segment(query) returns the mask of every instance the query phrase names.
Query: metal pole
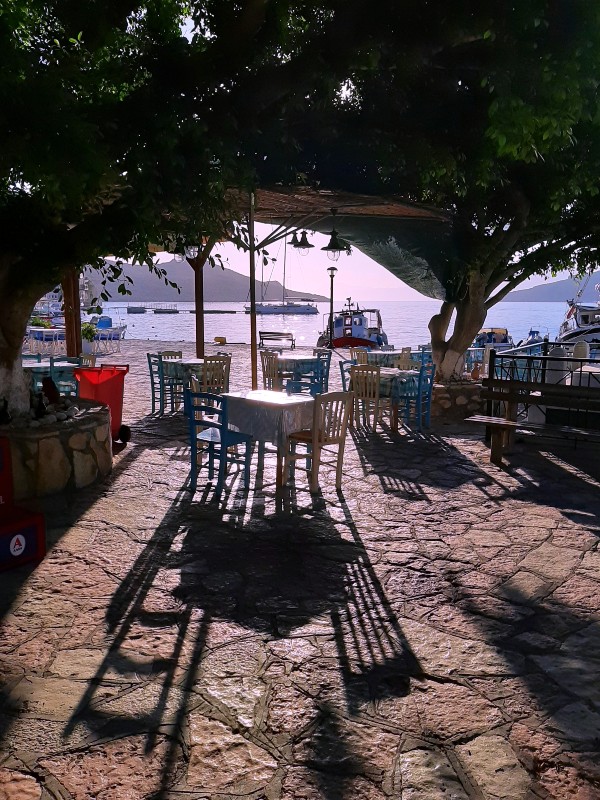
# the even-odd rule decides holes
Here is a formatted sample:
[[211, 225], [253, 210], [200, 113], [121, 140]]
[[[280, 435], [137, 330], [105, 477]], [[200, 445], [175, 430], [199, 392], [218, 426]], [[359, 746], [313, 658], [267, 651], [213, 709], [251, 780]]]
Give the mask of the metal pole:
[[256, 304], [256, 275], [255, 252], [254, 215], [254, 193], [251, 192], [249, 197], [250, 205], [248, 226], [249, 242], [250, 268], [250, 327], [251, 349], [251, 367], [252, 389], [254, 390], [258, 388], [257, 369], [258, 352], [257, 341]]
[[333, 343], [334, 335], [333, 324], [334, 314], [333, 310], [334, 298], [334, 277], [337, 271], [337, 267], [331, 266], [328, 269], [330, 277], [330, 303], [329, 326], [329, 349], [333, 350]]

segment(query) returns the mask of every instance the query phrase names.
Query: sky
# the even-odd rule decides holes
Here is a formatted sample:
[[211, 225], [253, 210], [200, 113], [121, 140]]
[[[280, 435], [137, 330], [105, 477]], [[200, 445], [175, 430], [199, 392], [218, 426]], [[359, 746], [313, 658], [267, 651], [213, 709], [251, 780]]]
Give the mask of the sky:
[[[337, 262], [332, 262], [320, 248], [328, 244], [329, 236], [309, 231], [308, 239], [314, 246], [306, 256], [302, 256], [294, 249], [288, 246], [285, 260], [286, 274], [285, 285], [289, 290], [310, 292], [330, 297], [330, 278], [326, 268], [334, 264], [338, 270], [334, 278], [334, 298], [349, 297], [358, 302], [369, 300], [426, 300], [430, 299], [417, 292], [376, 262], [353, 247], [351, 255], [342, 254]], [[223, 243], [214, 248], [223, 258], [224, 266], [244, 275], [249, 275], [249, 255], [231, 244]], [[276, 263], [266, 266], [262, 275], [260, 262], [257, 258], [257, 279], [283, 281], [284, 251], [283, 240], [268, 248], [269, 256], [276, 259]], [[256, 224], [256, 237], [264, 238], [270, 231], [272, 226]], [[521, 284], [518, 288], [526, 288], [545, 282], [541, 275]], [[159, 260], [172, 260], [172, 254], [159, 254]], [[552, 280], [558, 280], [568, 275], [564, 274]]]

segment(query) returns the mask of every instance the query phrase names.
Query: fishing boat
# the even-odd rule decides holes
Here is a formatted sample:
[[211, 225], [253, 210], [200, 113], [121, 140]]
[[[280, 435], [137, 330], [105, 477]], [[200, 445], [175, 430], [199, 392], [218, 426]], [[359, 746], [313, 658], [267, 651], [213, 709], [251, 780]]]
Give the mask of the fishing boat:
[[[388, 339], [383, 329], [382, 319], [379, 309], [371, 308], [360, 308], [358, 303], [353, 303], [350, 296], [341, 310], [334, 313], [333, 318], [333, 337], [332, 344], [334, 348], [361, 346], [375, 349], [388, 344]], [[317, 342], [317, 347], [323, 347], [329, 345], [329, 316], [324, 316], [324, 331], [320, 335]]]
[[515, 346], [513, 339], [506, 328], [500, 327], [487, 327], [480, 330], [473, 341], [472, 348], [484, 348], [488, 345], [491, 345], [497, 350], [511, 349]]
[[[590, 343], [600, 343], [600, 299], [594, 303], [578, 301], [583, 291], [584, 286], [578, 293], [575, 299], [567, 301], [567, 310], [563, 321], [560, 326], [557, 338], [558, 342], [567, 342], [586, 341]], [[600, 284], [596, 284], [595, 289], [600, 294]]]

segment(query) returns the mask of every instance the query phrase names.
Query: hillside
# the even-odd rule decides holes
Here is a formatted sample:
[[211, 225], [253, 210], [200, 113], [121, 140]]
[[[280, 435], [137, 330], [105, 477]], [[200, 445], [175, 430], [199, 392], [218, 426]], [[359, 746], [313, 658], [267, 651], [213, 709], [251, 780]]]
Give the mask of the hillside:
[[[530, 288], [512, 291], [504, 299], [511, 302], [564, 302], [575, 297], [579, 289], [579, 283], [572, 279], [565, 279], [546, 283]], [[581, 297], [581, 302], [594, 302], [598, 300], [598, 293], [595, 288], [596, 283], [600, 283], [600, 272], [595, 272], [590, 278]]]
[[[182, 289], [180, 293], [149, 272], [147, 267], [138, 265], [124, 265], [125, 274], [133, 279], [133, 285], [129, 287], [132, 294], [126, 297], [117, 294], [116, 287], [109, 287], [113, 300], [125, 300], [133, 302], [194, 302], [194, 273], [187, 262], [174, 261], [164, 262], [158, 266], [167, 271], [169, 279], [175, 282]], [[228, 269], [206, 267], [204, 273], [204, 297], [206, 302], [246, 302], [249, 298], [249, 277]], [[280, 282], [272, 281], [265, 285], [264, 297], [261, 291], [262, 286], [260, 281], [256, 281], [256, 297], [271, 301], [282, 300], [282, 287]], [[292, 290], [286, 287], [286, 297], [291, 298], [304, 298], [324, 303], [329, 298], [304, 291]], [[90, 277], [95, 286], [99, 285], [97, 278], [92, 271]]]

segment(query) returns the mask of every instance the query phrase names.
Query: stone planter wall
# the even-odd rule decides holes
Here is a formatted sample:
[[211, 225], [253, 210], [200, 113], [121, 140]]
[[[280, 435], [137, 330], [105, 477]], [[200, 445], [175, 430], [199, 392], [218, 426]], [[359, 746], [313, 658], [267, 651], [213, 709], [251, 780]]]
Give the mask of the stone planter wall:
[[446, 385], [436, 384], [433, 391], [431, 413], [432, 419], [441, 422], [459, 422], [472, 415], [483, 412], [482, 402], [480, 398], [481, 390], [481, 384], [473, 381], [466, 381], [462, 383], [455, 383]]
[[108, 407], [93, 401], [77, 400], [79, 413], [70, 419], [35, 428], [10, 425], [0, 427], [0, 435], [9, 438], [11, 449], [15, 500], [57, 493], [70, 488], [82, 488], [109, 474], [112, 468], [112, 439], [110, 433], [110, 417]]

